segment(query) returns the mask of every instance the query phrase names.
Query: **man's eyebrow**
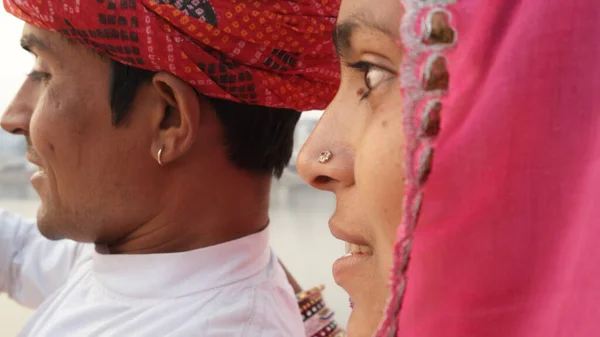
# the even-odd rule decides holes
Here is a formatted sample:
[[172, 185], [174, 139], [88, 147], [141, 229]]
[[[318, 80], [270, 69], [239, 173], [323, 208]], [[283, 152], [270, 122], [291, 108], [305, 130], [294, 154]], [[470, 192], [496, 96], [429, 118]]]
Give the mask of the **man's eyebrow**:
[[364, 12], [360, 13], [354, 14], [347, 19], [337, 24], [332, 34], [333, 41], [338, 57], [345, 57], [352, 48], [352, 34], [357, 30], [363, 27], [371, 30], [375, 30], [386, 35], [395, 40], [398, 36], [398, 33], [394, 33], [394, 31], [388, 27], [379, 24], [379, 22]]
[[36, 55], [35, 50], [42, 51], [51, 51], [51, 45], [45, 41], [32, 34], [28, 34], [21, 37], [20, 43], [21, 47], [25, 50]]

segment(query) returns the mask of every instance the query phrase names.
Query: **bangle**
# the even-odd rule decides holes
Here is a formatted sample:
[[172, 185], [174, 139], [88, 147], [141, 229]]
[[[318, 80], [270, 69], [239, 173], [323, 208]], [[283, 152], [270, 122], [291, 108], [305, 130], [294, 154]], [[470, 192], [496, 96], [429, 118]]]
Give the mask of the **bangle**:
[[307, 336], [308, 337], [344, 337], [345, 333], [338, 325], [334, 318], [334, 312], [332, 311], [326, 306], [321, 293], [324, 288], [322, 285], [297, 294], [298, 303], [303, 319]]

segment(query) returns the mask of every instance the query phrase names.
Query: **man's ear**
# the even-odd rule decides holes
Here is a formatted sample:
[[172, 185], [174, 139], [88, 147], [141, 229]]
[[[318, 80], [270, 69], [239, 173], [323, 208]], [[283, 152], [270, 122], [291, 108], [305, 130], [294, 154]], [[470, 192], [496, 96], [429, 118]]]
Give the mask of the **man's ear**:
[[166, 164], [175, 160], [187, 153], [195, 142], [198, 135], [199, 126], [205, 104], [201, 104], [200, 99], [195, 90], [187, 83], [172, 74], [163, 71], [154, 75], [152, 82], [153, 88], [160, 97], [160, 101], [153, 113], [153, 122], [156, 132], [153, 138], [151, 151], [156, 160], [162, 164]]

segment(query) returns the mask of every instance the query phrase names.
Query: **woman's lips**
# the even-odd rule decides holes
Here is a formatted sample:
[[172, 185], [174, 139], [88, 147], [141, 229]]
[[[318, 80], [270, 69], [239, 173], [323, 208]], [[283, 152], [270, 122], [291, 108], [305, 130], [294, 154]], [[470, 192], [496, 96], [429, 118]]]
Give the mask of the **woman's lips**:
[[345, 242], [345, 251], [346, 255], [351, 254], [363, 254], [372, 255], [372, 250], [370, 246], [366, 245], [360, 245], [347, 242]]
[[364, 269], [365, 265], [371, 258], [373, 254], [373, 250], [370, 246], [353, 244], [346, 242], [346, 254], [335, 261], [332, 267], [332, 271], [335, 282], [339, 285], [343, 287], [346, 279], [355, 277], [356, 273], [369, 272]]
[[369, 242], [360, 232], [352, 232], [344, 229], [340, 224], [346, 223], [339, 218], [334, 216], [329, 220], [329, 227], [333, 236], [345, 242], [345, 254], [334, 262], [332, 267], [332, 271], [335, 282], [348, 291], [348, 287], [351, 283], [353, 279], [361, 279], [360, 275], [364, 274], [368, 275], [373, 270], [370, 270], [369, 263], [373, 256], [373, 246], [368, 243]]
[[346, 230], [343, 230], [344, 226], [340, 226], [340, 224], [348, 223], [342, 220], [340, 221], [339, 217], [333, 216], [329, 221], [328, 225], [331, 233], [334, 237], [342, 241], [347, 242], [353, 244], [367, 246], [368, 244], [367, 240], [363, 236], [358, 233], [353, 233]]

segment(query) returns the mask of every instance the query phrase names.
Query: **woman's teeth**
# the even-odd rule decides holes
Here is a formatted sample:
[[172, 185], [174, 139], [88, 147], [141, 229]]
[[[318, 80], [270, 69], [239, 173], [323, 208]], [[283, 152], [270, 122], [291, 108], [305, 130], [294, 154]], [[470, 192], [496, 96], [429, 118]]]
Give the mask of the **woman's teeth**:
[[345, 248], [346, 256], [357, 254], [372, 255], [372, 248], [368, 246], [365, 246], [353, 244], [346, 242], [345, 244]]

